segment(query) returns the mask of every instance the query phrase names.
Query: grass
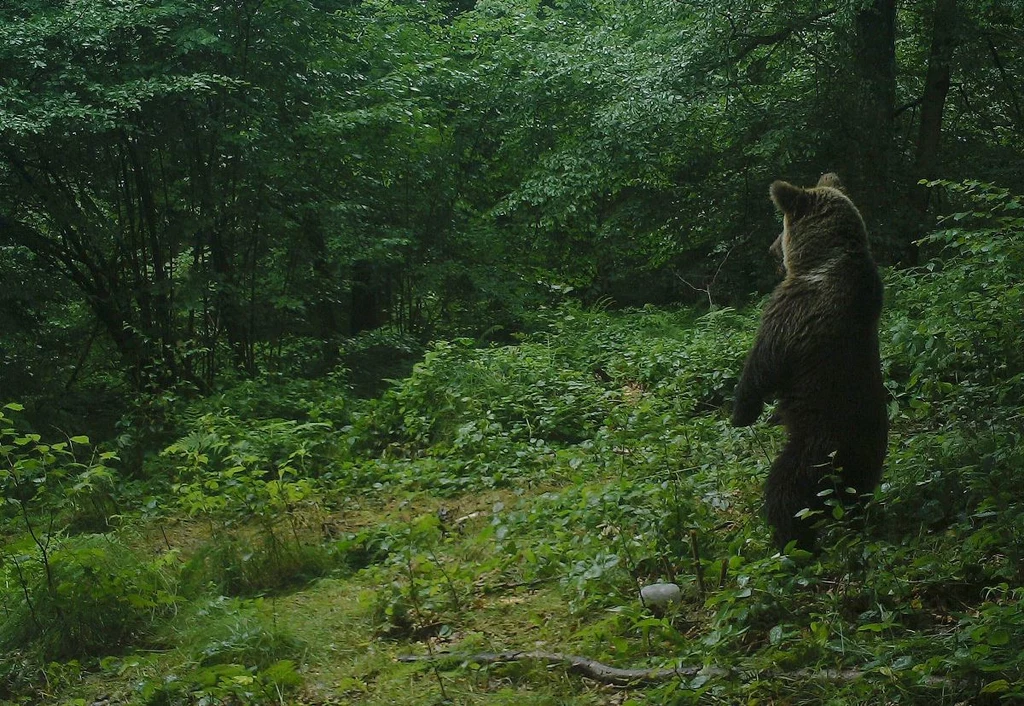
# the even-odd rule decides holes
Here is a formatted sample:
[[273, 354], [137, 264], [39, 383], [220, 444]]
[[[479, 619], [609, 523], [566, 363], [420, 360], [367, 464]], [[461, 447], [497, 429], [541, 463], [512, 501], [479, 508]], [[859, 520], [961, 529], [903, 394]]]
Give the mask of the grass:
[[[374, 604], [376, 587], [356, 582], [327, 579], [300, 593], [277, 602], [280, 618], [318, 647], [309, 653], [306, 690], [311, 698], [333, 694], [368, 704], [421, 704], [441, 700], [439, 680], [430, 670], [418, 665], [401, 665], [394, 662], [397, 655], [423, 651], [421, 646], [412, 647], [406, 640], [374, 640]], [[553, 589], [541, 589], [513, 597], [484, 598], [473, 605], [473, 612], [448, 636], [431, 638], [432, 649], [485, 651], [502, 644], [547, 642], [559, 640], [557, 631], [567, 626], [546, 619], [565, 612], [562, 602]], [[562, 691], [556, 683], [541, 687], [552, 679], [545, 675], [536, 686], [523, 682], [517, 688], [497, 670], [486, 673], [467, 671], [447, 672], [440, 677], [449, 697], [472, 703], [505, 703], [500, 699], [488, 701], [495, 691], [517, 692], [526, 703], [550, 703]], [[526, 615], [534, 619], [524, 623]]]
[[[448, 697], [459, 703], [610, 703], [615, 694], [596, 686], [580, 689], [579, 681], [562, 671], [528, 665], [445, 671], [438, 675], [420, 665], [400, 665], [394, 660], [398, 655], [424, 653], [426, 639], [434, 650], [560, 649], [588, 620], [571, 615], [556, 579], [533, 585], [504, 585], [501, 573], [466, 581], [474, 566], [493, 560], [481, 546], [490, 535], [490, 514], [495, 506], [528, 506], [533, 500], [509, 490], [443, 501], [425, 494], [407, 495], [399, 502], [380, 503], [376, 515], [363, 508], [349, 517], [341, 513], [335, 521], [352, 520], [345, 528], [358, 531], [370, 519], [381, 525], [414, 525], [444, 509], [456, 520], [479, 513], [458, 523], [457, 535], [425, 547], [457, 577], [461, 611], [448, 606], [437, 613], [447, 621], [445, 628], [432, 627], [420, 640], [400, 635], [389, 639], [380, 635], [380, 605], [383, 588], [402, 578], [400, 562], [388, 572], [372, 566], [347, 576], [322, 578], [294, 591], [256, 600], [199, 598], [183, 607], [160, 638], [171, 648], [141, 661], [135, 655], [120, 660], [106, 672], [86, 676], [81, 684], [64, 692], [68, 699], [93, 697], [101, 690], [126, 701], [143, 700], [137, 685], [186, 674], [198, 665], [233, 663], [263, 667], [285, 657], [293, 658], [302, 665], [303, 687], [289, 697], [289, 703], [355, 702], [369, 704], [419, 704], [441, 702], [441, 683]], [[173, 543], [178, 533], [170, 532], [168, 538]]]

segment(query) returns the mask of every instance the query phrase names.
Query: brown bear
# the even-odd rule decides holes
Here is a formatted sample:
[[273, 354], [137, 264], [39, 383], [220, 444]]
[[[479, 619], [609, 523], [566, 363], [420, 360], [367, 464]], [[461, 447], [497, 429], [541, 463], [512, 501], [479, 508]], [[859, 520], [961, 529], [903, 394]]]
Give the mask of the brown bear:
[[800, 548], [812, 549], [815, 543], [814, 518], [796, 516], [802, 509], [821, 510], [825, 478], [837, 474], [842, 488], [851, 487], [858, 495], [872, 491], [879, 481], [887, 445], [887, 396], [881, 373], [878, 330], [883, 294], [881, 279], [869, 248], [863, 219], [832, 173], [824, 175], [815, 188], [803, 189], [779, 180], [770, 185], [770, 196], [783, 215], [784, 229], [779, 239], [785, 276], [771, 295], [736, 389], [732, 425], [747, 426], [756, 421], [769, 397], [778, 398], [777, 415], [787, 432], [787, 444], [771, 468], [765, 489], [765, 512], [780, 550], [794, 539]]
[[[769, 254], [777, 261], [780, 274], [785, 274], [783, 263], [782, 240], [782, 234], [780, 234], [769, 247]], [[819, 179], [817, 186], [820, 187], [826, 186], [834, 188], [846, 193], [837, 174], [829, 172], [822, 175]]]

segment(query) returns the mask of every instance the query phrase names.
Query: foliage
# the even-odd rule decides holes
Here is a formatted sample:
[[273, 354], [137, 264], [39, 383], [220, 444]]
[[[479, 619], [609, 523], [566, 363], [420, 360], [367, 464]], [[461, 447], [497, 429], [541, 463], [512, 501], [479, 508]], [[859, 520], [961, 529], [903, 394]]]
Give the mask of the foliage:
[[[195, 418], [187, 435], [166, 447], [161, 454], [175, 462], [182, 481], [206, 480], [214, 476], [222, 478], [228, 494], [237, 485], [231, 482], [235, 476], [245, 475], [250, 485], [258, 485], [262, 489], [257, 499], [245, 493], [251, 488], [245, 486], [230, 500], [231, 509], [237, 512], [261, 512], [256, 502], [275, 502], [280, 496], [285, 503], [288, 495], [297, 502], [309, 493], [304, 484], [314, 475], [331, 451], [328, 435], [324, 432], [332, 427], [328, 422], [301, 422], [277, 418], [252, 420], [249, 426], [233, 415], [206, 413]], [[184, 495], [202, 490], [190, 487], [177, 488]], [[210, 488], [220, 491], [220, 483]]]
[[182, 420], [195, 428], [204, 424], [195, 417], [204, 414], [216, 416], [224, 410], [230, 410], [232, 415], [242, 420], [292, 420], [316, 422], [340, 426], [347, 422], [350, 411], [350, 403], [346, 389], [346, 375], [344, 370], [337, 370], [322, 378], [306, 380], [283, 375], [267, 375], [255, 380], [243, 380], [216, 394], [194, 401], [188, 408], [188, 418]]
[[[328, 552], [318, 546], [320, 489], [315, 480], [318, 468], [334, 444], [324, 432], [330, 428], [330, 423], [255, 419], [248, 423], [233, 417], [204, 414], [194, 419], [192, 433], [167, 447], [162, 454], [175, 463], [176, 482], [170, 488], [181, 511], [190, 516], [201, 516], [223, 529], [216, 541], [196, 551], [185, 567], [183, 578], [186, 588], [194, 592], [212, 587], [230, 596], [283, 588], [326, 573], [333, 565]], [[237, 530], [239, 524], [255, 526], [255, 536], [247, 529]]]
[[185, 647], [194, 663], [201, 666], [208, 666], [237, 663], [264, 669], [284, 659], [297, 657], [301, 650], [301, 644], [285, 630], [275, 627], [265, 611], [266, 605], [262, 599], [246, 601], [221, 597], [204, 597], [194, 603], [169, 626], [167, 639]]
[[[539, 479], [542, 475], [572, 477], [586, 458], [619, 445], [631, 434], [656, 432], [667, 415], [719, 409], [735, 379], [736, 364], [749, 335], [749, 318], [726, 311], [714, 312], [694, 323], [688, 312], [665, 313], [653, 311], [623, 316], [568, 307], [550, 312], [545, 329], [513, 347], [474, 348], [466, 340], [437, 344], [404, 380], [359, 414], [348, 433], [352, 459], [337, 474], [359, 482], [362, 476], [377, 484], [389, 480], [389, 456], [408, 457], [417, 467], [416, 482], [458, 490], [476, 486], [497, 487]], [[722, 348], [731, 351], [726, 365], [713, 359]]]
[[176, 706], [180, 704], [193, 704], [234, 702], [250, 704], [280, 703], [283, 697], [301, 683], [301, 678], [292, 661], [283, 660], [260, 670], [236, 664], [220, 664], [198, 668], [185, 674], [182, 679], [175, 679], [162, 683], [145, 682], [140, 689], [141, 703], [153, 706]]
[[0, 410], [0, 489], [5, 500], [0, 516], [1, 527], [8, 540], [0, 550], [0, 571], [5, 612], [0, 627], [0, 642], [11, 655], [3, 667], [13, 669], [21, 658], [19, 650], [31, 650], [45, 659], [95, 654], [97, 650], [118, 648], [146, 634], [154, 622], [167, 611], [173, 600], [162, 561], [143, 561], [114, 537], [98, 535], [67, 536], [68, 532], [109, 529], [111, 516], [116, 510], [117, 476], [109, 464], [117, 461], [114, 452], [89, 453], [89, 438], [77, 435], [56, 443], [44, 443], [40, 434], [21, 433], [16, 415], [24, 408], [12, 402]]
[[164, 561], [142, 560], [121, 542], [110, 536], [84, 535], [79, 537], [51, 541], [42, 556], [26, 539], [5, 549], [3, 580], [4, 619], [0, 624], [0, 644], [17, 659], [17, 649], [37, 649], [44, 660], [111, 653], [146, 639], [157, 622], [172, 609], [174, 600]]
[[0, 488], [6, 501], [0, 515], [0, 519], [8, 524], [21, 523], [23, 529], [30, 534], [38, 548], [50, 540], [55, 522], [87, 527], [105, 523], [115, 506], [113, 496], [117, 477], [110, 464], [118, 459], [113, 452], [104, 451], [83, 462], [78, 458], [88, 454], [89, 438], [84, 436], [73, 436], [55, 443], [43, 443], [40, 434], [20, 432], [16, 418], [11, 417], [24, 409], [19, 403], [8, 403], [0, 411]]
[[[1020, 2], [649, 2], [497, 0], [233, 2], [0, 2], [0, 391], [21, 401], [0, 411], [0, 699], [91, 704], [101, 692], [140, 703], [374, 702], [605, 703], [611, 696], [558, 670], [504, 665], [397, 665], [398, 652], [556, 648], [620, 665], [709, 665], [727, 670], [619, 693], [613, 699], [649, 703], [829, 703], [992, 702], [1022, 698], [1024, 507], [1020, 501], [1024, 368], [1021, 134], [1024, 57]], [[758, 321], [755, 301], [778, 276], [764, 252], [779, 227], [764, 188], [775, 177], [808, 184], [834, 168], [864, 215], [886, 275], [887, 301], [881, 335], [892, 432], [884, 484], [855, 516], [828, 494], [819, 555], [772, 553], [759, 515], [761, 480], [782, 439], [775, 426], [732, 429], [726, 422], [732, 387]], [[636, 599], [639, 585], [675, 581], [682, 601], [657, 616]]]
[[[771, 281], [772, 264], [762, 255], [777, 225], [763, 187], [776, 177], [812, 184], [823, 169], [839, 170], [868, 221], [881, 258], [910, 260], [936, 200], [914, 185], [918, 178], [970, 174], [1018, 188], [1020, 176], [1003, 165], [1019, 153], [1020, 99], [1012, 80], [1024, 60], [1015, 6], [962, 5], [962, 22], [942, 23], [939, 7], [873, 2], [708, 5], [500, 0], [475, 3], [262, 3], [210, 8], [193, 0], [155, 0], [127, 5], [31, 3], [0, 6], [0, 141], [0, 275], [10, 285], [0, 299], [5, 389], [29, 401], [42, 419], [102, 404], [63, 392], [152, 393], [183, 383], [206, 394], [238, 379], [270, 374], [319, 376], [344, 362], [361, 390], [373, 391], [385, 368], [352, 353], [367, 333], [397, 334], [422, 343], [466, 337], [504, 342], [531, 326], [532, 311], [568, 299], [584, 302], [738, 304]], [[928, 72], [944, 68], [956, 90], [943, 93], [936, 121], [923, 115], [936, 83]], [[887, 43], [878, 18], [890, 10], [902, 33]], [[948, 24], [953, 50], [933, 53], [936, 30]]]

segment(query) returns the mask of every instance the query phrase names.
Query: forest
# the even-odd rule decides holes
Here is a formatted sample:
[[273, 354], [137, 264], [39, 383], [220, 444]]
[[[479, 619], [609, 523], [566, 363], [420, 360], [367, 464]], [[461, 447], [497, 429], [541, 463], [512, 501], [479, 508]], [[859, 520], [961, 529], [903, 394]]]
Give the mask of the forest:
[[[0, 3], [0, 705], [427, 704], [997, 704], [1024, 702], [1024, 75], [1024, 3], [1020, 0], [722, 0], [8, 0]], [[879, 332], [889, 431], [882, 481], [857, 514], [823, 490], [817, 551], [776, 547], [763, 514], [765, 477], [787, 436], [766, 417], [750, 428], [730, 425], [735, 390], [769, 294], [784, 274], [769, 248], [784, 226], [768, 193], [777, 178], [808, 188], [833, 171], [862, 215], [886, 291]], [[670, 582], [679, 589], [665, 605], [642, 599], [640, 589]]]

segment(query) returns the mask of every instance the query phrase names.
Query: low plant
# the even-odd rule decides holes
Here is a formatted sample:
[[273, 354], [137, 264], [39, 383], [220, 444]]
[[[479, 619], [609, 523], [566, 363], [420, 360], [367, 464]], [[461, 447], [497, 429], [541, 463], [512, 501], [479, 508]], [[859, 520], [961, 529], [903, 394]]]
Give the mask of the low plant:
[[4, 557], [2, 596], [5, 609], [0, 618], [0, 646], [5, 650], [29, 649], [37, 652], [44, 660], [105, 655], [148, 640], [156, 627], [173, 609], [176, 600], [165, 559], [144, 560], [115, 537], [108, 535], [85, 535], [73, 537], [48, 537], [44, 554], [29, 538], [8, 546]]
[[277, 533], [254, 533], [220, 531], [218, 536], [199, 547], [188, 559], [182, 568], [181, 579], [181, 591], [187, 595], [197, 595], [210, 591], [229, 596], [249, 596], [286, 589], [328, 574], [335, 566], [337, 562], [329, 546], [310, 542], [281, 539]]
[[208, 703], [244, 703], [248, 704], [283, 703], [286, 696], [303, 682], [295, 661], [302, 653], [302, 644], [286, 630], [277, 625], [272, 609], [262, 599], [246, 600], [221, 597], [204, 597], [196, 600], [162, 631], [162, 639], [186, 656], [184, 663], [172, 672], [155, 679], [144, 679], [136, 687], [140, 702], [154, 706], [171, 706]]

